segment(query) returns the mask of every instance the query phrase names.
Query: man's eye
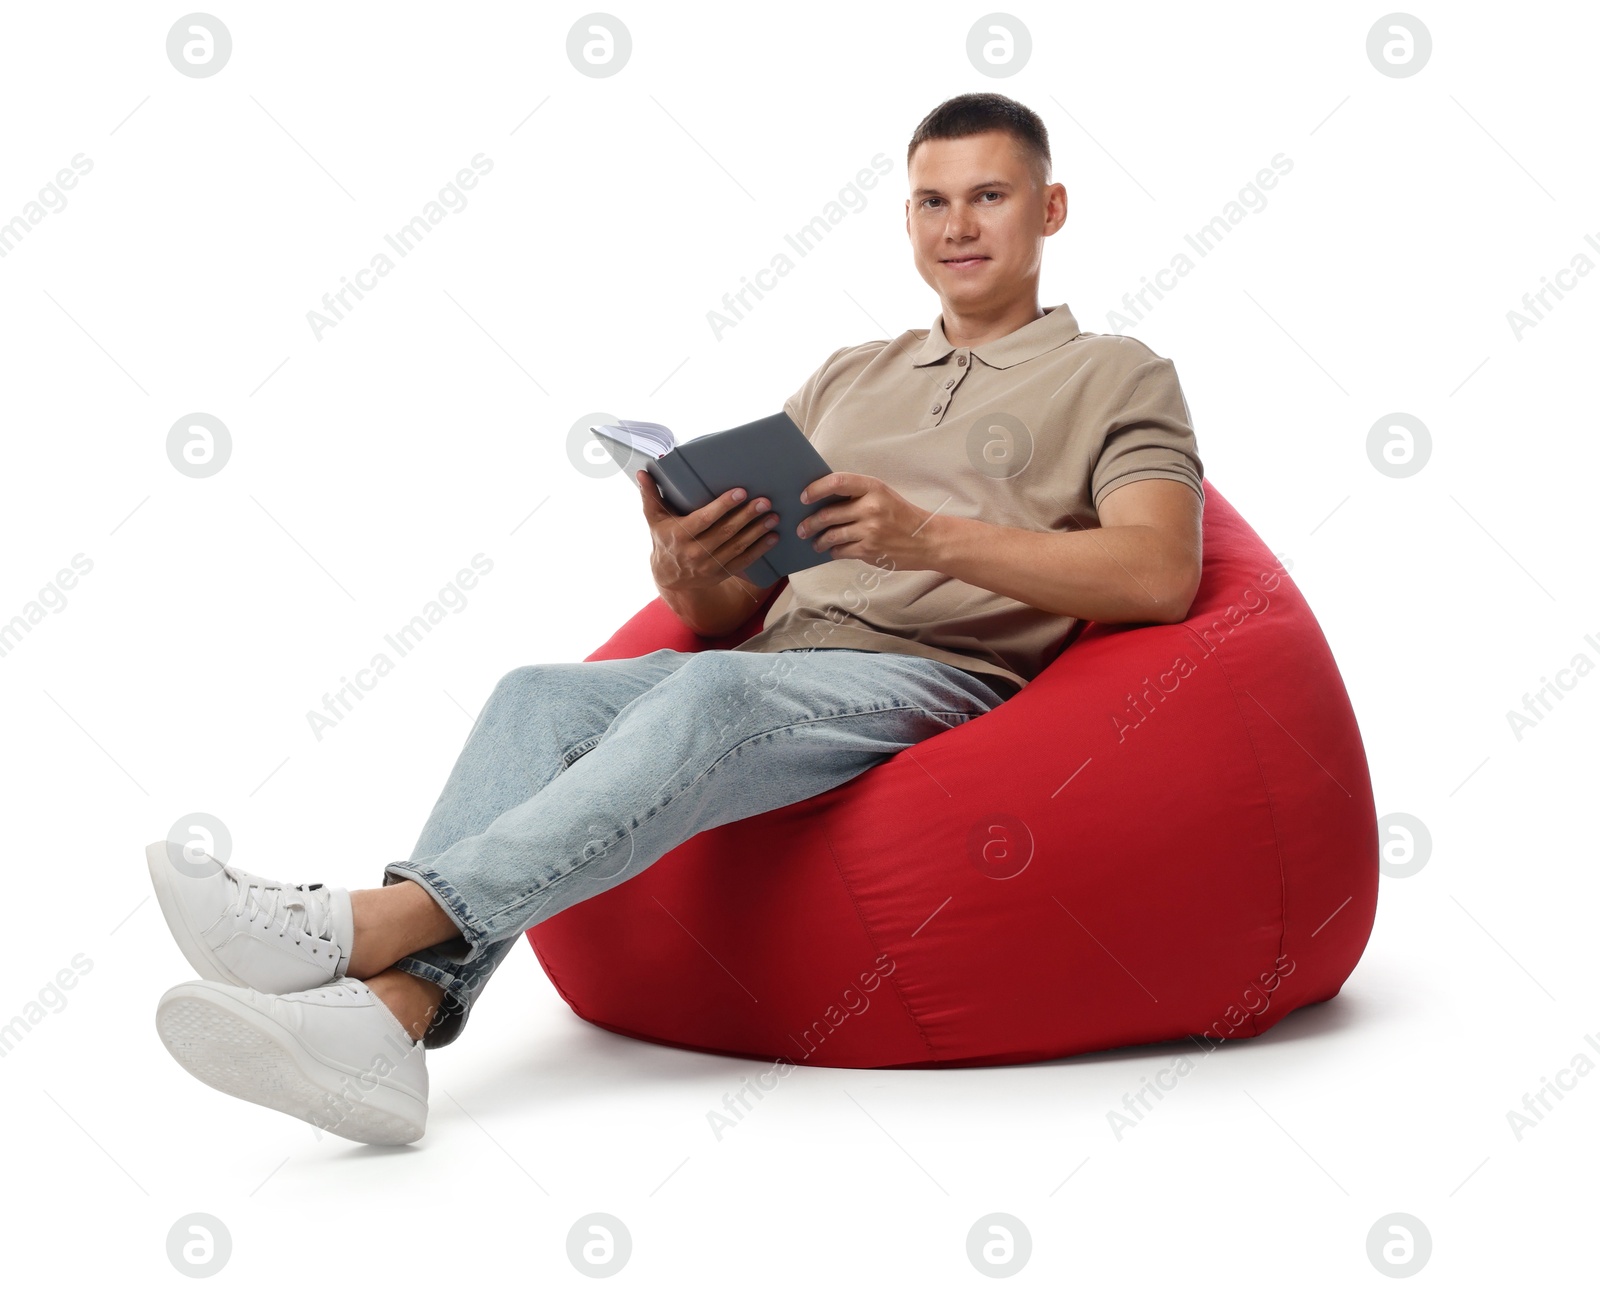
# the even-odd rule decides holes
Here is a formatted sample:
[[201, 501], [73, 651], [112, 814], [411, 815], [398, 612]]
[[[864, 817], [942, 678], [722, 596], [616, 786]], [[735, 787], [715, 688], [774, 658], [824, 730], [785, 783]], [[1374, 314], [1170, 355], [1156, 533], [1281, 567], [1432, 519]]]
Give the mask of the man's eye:
[[[1003, 198], [1004, 194], [997, 190], [989, 190], [979, 195], [984, 197], [991, 196], [998, 198]], [[922, 200], [921, 206], [925, 208], [931, 203], [937, 202], [942, 200], [934, 197], [930, 197]]]

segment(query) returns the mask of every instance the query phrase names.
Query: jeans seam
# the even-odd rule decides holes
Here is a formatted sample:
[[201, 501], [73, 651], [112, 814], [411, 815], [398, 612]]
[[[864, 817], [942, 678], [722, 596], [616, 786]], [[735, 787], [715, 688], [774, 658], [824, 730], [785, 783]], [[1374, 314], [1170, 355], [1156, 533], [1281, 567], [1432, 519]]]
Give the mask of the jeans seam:
[[602, 737], [598, 735], [594, 735], [579, 742], [568, 749], [562, 756], [563, 767], [567, 768], [598, 745]]
[[[670, 804], [675, 799], [709, 776], [726, 761], [752, 742], [818, 722], [850, 718], [885, 712], [913, 710], [940, 717], [958, 717], [965, 721], [980, 715], [965, 711], [928, 710], [919, 705], [881, 705], [862, 708], [844, 713], [821, 715], [772, 727], [745, 737], [725, 751], [711, 764], [690, 781], [669, 793], [667, 797], [649, 809], [630, 826], [617, 831], [605, 844], [606, 850], [636, 827]], [[581, 857], [567, 870], [558, 872], [546, 883], [521, 895], [487, 917], [491, 922], [523, 906], [533, 897], [542, 893], [553, 884], [578, 872], [588, 865], [594, 858]]]

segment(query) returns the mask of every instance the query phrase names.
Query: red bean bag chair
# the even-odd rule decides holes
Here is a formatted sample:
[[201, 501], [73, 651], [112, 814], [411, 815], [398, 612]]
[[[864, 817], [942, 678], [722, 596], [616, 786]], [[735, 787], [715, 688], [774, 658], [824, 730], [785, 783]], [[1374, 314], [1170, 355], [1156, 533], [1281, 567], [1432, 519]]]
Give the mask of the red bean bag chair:
[[[1379, 843], [1369, 776], [1357, 723], [1331, 652], [1306, 602], [1265, 544], [1208, 481], [1204, 514], [1204, 577], [1188, 621], [1177, 625], [1090, 625], [1022, 691], [997, 709], [915, 745], [818, 797], [700, 833], [621, 885], [532, 927], [527, 935], [550, 981], [580, 1018], [629, 1037], [720, 1054], [844, 1068], [919, 1068], [1020, 1063], [1138, 1044], [1208, 1036], [1202, 1046], [1262, 1033], [1294, 1009], [1333, 997], [1359, 960], [1375, 918]], [[626, 622], [590, 659], [731, 646], [758, 631], [768, 602], [735, 634], [699, 639], [657, 598]]]

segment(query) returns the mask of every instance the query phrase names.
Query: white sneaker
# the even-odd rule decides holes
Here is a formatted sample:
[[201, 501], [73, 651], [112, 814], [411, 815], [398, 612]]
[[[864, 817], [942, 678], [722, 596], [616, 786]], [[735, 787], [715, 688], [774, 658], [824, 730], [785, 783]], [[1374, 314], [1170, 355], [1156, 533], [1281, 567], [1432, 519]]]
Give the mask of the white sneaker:
[[200, 1081], [227, 1094], [286, 1113], [339, 1136], [368, 1144], [407, 1144], [419, 1139], [425, 1132], [428, 1092], [424, 1049], [364, 982], [346, 977], [326, 987], [275, 996], [248, 988], [201, 981], [182, 983], [163, 994], [156, 1011], [157, 1032], [173, 1057]]
[[323, 985], [346, 975], [353, 936], [353, 920], [349, 890], [318, 885], [290, 885], [268, 880], [164, 840], [147, 845], [147, 865], [164, 917], [184, 957], [201, 977], [269, 993], [291, 993]]

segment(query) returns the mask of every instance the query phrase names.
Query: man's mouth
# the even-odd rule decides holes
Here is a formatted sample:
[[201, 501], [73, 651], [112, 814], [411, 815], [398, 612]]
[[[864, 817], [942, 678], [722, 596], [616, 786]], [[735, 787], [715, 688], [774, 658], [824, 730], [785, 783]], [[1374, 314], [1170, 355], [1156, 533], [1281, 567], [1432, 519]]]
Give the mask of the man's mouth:
[[944, 259], [940, 262], [956, 270], [971, 268], [988, 260], [987, 256], [969, 256], [954, 258]]

